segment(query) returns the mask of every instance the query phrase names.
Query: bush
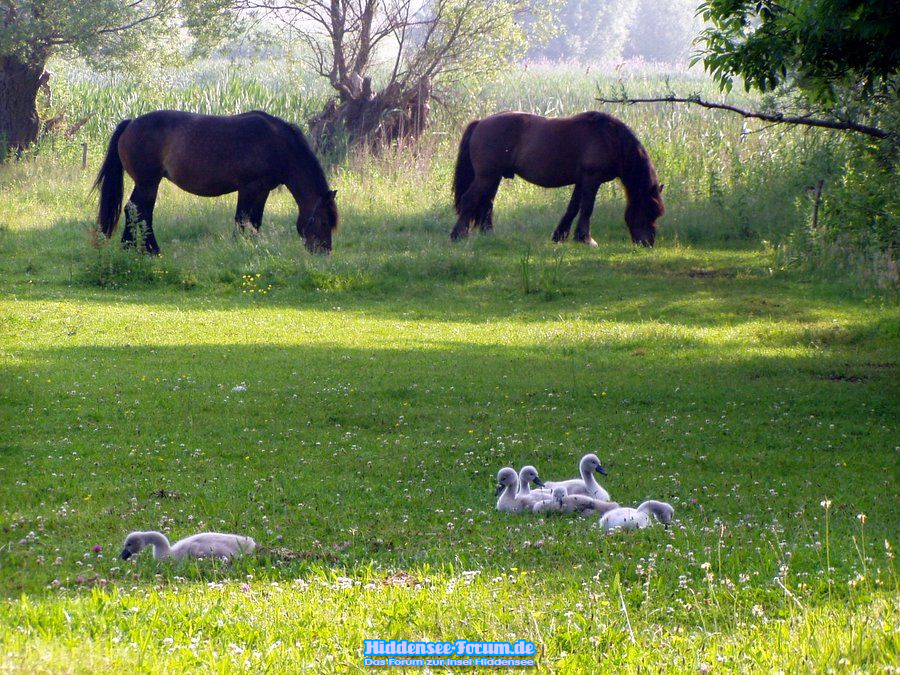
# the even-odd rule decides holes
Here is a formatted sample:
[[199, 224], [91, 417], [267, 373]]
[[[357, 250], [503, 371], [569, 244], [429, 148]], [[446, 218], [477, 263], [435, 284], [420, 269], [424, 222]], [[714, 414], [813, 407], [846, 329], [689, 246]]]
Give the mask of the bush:
[[850, 278], [861, 286], [895, 290], [900, 285], [896, 255], [900, 242], [897, 213], [900, 206], [900, 192], [897, 188], [892, 149], [875, 146], [864, 147], [861, 142], [848, 144], [846, 155], [837, 161], [831, 175], [822, 180], [820, 199], [814, 193], [808, 204], [809, 216], [805, 225], [786, 240], [782, 248], [782, 261], [785, 266], [797, 267], [831, 276], [836, 275]]
[[155, 284], [158, 280], [153, 260], [133, 247], [121, 247], [117, 241], [103, 239], [98, 241], [95, 250], [95, 255], [89, 257], [84, 276], [87, 283], [106, 288], [119, 288]]

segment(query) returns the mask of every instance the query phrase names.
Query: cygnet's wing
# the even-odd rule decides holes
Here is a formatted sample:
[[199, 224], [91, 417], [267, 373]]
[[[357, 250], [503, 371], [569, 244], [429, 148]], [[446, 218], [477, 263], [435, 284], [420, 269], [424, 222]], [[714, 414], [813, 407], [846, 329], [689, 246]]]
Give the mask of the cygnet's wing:
[[589, 495], [583, 479], [578, 478], [561, 481], [551, 482], [545, 482], [545, 487], [551, 490], [556, 487], [563, 487], [567, 489], [567, 494], [572, 495], [580, 494], [585, 495]]
[[618, 529], [640, 529], [649, 526], [649, 519], [646, 514], [631, 508], [617, 508], [608, 512], [601, 518], [600, 523], [601, 527], [607, 532]]
[[532, 509], [533, 513], [540, 513], [553, 512], [558, 510], [558, 505], [554, 501], [548, 500], [540, 501], [533, 504]]
[[572, 511], [580, 513], [593, 510], [595, 504], [595, 500], [585, 495], [577, 494], [568, 495], [563, 499], [563, 503]]
[[201, 533], [188, 538], [178, 543], [177, 548], [181, 550], [176, 554], [180, 557], [187, 556], [201, 558], [230, 558], [242, 551], [240, 544], [244, 538], [233, 534], [215, 533]]
[[593, 499], [593, 505], [592, 512], [601, 516], [615, 509], [619, 508], [619, 503], [597, 499]]

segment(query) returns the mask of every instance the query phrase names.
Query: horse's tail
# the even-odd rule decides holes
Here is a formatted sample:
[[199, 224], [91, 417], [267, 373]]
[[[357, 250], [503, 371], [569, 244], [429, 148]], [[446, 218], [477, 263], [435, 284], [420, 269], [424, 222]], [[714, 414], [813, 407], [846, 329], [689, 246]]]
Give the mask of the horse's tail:
[[123, 166], [118, 151], [118, 142], [121, 135], [132, 120], [126, 119], [119, 123], [110, 139], [106, 156], [91, 190], [99, 190], [100, 195], [97, 222], [101, 230], [106, 237], [111, 236], [119, 220], [122, 208], [123, 194]]
[[470, 123], [465, 130], [460, 143], [455, 169], [453, 191], [454, 189], [454, 205], [458, 215], [460, 212], [462, 196], [473, 182], [475, 175], [474, 168], [471, 159], [469, 144], [471, 136], [479, 120]]

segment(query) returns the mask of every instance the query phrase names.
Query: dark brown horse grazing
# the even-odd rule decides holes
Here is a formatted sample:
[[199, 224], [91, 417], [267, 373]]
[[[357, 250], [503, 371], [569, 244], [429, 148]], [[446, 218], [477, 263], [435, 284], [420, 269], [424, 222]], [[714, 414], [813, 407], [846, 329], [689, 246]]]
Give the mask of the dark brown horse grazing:
[[590, 219], [599, 185], [619, 177], [624, 185], [628, 201], [625, 217], [633, 242], [649, 247], [654, 245], [657, 219], [665, 213], [661, 195], [663, 189], [647, 152], [630, 129], [618, 119], [600, 112], [586, 112], [571, 117], [554, 119], [520, 112], [504, 112], [471, 123], [466, 129], [460, 144], [454, 179], [455, 208], [459, 216], [451, 235], [452, 241], [467, 235], [470, 223], [474, 223], [484, 231], [492, 229], [493, 201], [502, 178], [512, 178], [517, 175], [532, 183], [545, 187], [575, 186], [568, 206], [552, 237], [557, 242], [567, 239], [573, 219], [580, 212], [574, 240], [596, 246], [590, 234]]
[[152, 227], [153, 211], [160, 181], [165, 177], [185, 191], [202, 196], [217, 196], [238, 191], [235, 220], [242, 230], [248, 222], [254, 231], [258, 231], [269, 192], [279, 185], [286, 185], [297, 203], [299, 211], [296, 227], [310, 251], [328, 253], [332, 247], [332, 232], [338, 225], [335, 191], [330, 190], [323, 169], [297, 126], [261, 111], [255, 111], [233, 116], [211, 116], [179, 111], [161, 110], [120, 122], [111, 138], [106, 157], [93, 186], [101, 192], [97, 223], [105, 236], [112, 236], [120, 216], [123, 196], [123, 167], [136, 183], [128, 201], [135, 207], [126, 209], [126, 221], [122, 239], [123, 244], [134, 245], [137, 237], [135, 224], [144, 221], [143, 244], [148, 253], [160, 252]]

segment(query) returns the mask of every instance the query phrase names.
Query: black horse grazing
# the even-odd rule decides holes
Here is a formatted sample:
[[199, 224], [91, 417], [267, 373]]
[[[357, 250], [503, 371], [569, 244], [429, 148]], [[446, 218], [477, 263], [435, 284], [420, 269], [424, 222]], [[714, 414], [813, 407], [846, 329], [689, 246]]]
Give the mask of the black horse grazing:
[[337, 228], [338, 216], [335, 200], [336, 191], [330, 190], [323, 169], [297, 126], [261, 111], [255, 111], [233, 116], [211, 116], [179, 111], [161, 110], [120, 122], [111, 138], [105, 159], [93, 187], [101, 192], [97, 223], [105, 236], [112, 236], [120, 216], [123, 196], [123, 167], [136, 183], [128, 201], [134, 208], [126, 208], [126, 221], [122, 239], [123, 244], [134, 245], [136, 239], [135, 224], [142, 221], [145, 225], [143, 244], [149, 253], [160, 252], [151, 224], [160, 181], [165, 177], [185, 191], [202, 196], [217, 196], [237, 191], [238, 199], [235, 219], [242, 230], [248, 222], [255, 232], [260, 228], [265, 203], [271, 190], [285, 184], [299, 206], [297, 229], [309, 251], [329, 253], [332, 247], [332, 231]]
[[590, 219], [599, 185], [619, 177], [624, 185], [628, 201], [625, 217], [633, 242], [649, 247], [654, 245], [657, 219], [665, 213], [661, 195], [663, 189], [647, 152], [630, 129], [618, 119], [600, 112], [586, 112], [571, 117], [554, 119], [520, 112], [504, 112], [470, 123], [461, 140], [455, 172], [454, 187], [455, 207], [459, 216], [451, 235], [452, 241], [467, 235], [470, 223], [474, 223], [484, 231], [492, 229], [493, 201], [501, 180], [519, 175], [527, 181], [543, 187], [575, 186], [568, 207], [552, 237], [557, 242], [567, 239], [573, 219], [580, 212], [574, 240], [596, 246], [590, 234]]

